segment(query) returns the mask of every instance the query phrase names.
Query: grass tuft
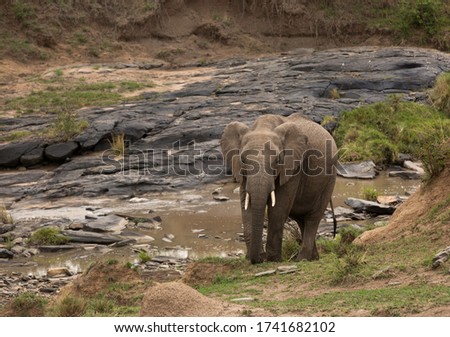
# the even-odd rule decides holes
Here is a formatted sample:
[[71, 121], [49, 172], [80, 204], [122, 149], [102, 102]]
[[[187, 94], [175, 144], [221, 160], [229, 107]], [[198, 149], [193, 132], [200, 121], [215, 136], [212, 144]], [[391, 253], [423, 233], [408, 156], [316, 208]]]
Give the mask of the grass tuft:
[[68, 238], [61, 234], [60, 230], [54, 227], [45, 227], [47, 228], [42, 228], [34, 232], [29, 239], [29, 243], [36, 245], [62, 245], [68, 242]]

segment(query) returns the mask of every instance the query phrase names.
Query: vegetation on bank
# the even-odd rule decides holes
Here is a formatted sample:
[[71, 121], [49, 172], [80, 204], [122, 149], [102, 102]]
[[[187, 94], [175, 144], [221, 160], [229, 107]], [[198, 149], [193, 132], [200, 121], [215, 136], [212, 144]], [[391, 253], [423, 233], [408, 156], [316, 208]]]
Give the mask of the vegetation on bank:
[[334, 135], [340, 151], [340, 160], [345, 161], [373, 160], [376, 164], [391, 164], [396, 162], [400, 153], [407, 153], [422, 161], [429, 178], [437, 176], [444, 168], [450, 157], [450, 121], [448, 108], [450, 93], [450, 73], [444, 73], [437, 78], [436, 85], [430, 90], [430, 99], [433, 106], [411, 102], [402, 101], [400, 96], [391, 96], [387, 101], [360, 107], [356, 109], [342, 113]]
[[[51, 59], [56, 48], [71, 56], [81, 53], [90, 58], [96, 58], [106, 54], [119, 53], [125, 41], [134, 41], [144, 38], [167, 37], [161, 29], [173, 13], [185, 10], [194, 2], [189, 0], [178, 1], [168, 0], [157, 1], [151, 0], [112, 1], [92, 0], [87, 1], [21, 0], [12, 0], [0, 5], [0, 57], [11, 57], [22, 62]], [[442, 0], [373, 0], [369, 2], [361, 0], [322, 0], [311, 2], [272, 0], [231, 0], [225, 14], [223, 4], [217, 0], [217, 13], [203, 19], [231, 29], [239, 24], [243, 17], [253, 17], [258, 20], [269, 20], [276, 35], [283, 36], [293, 36], [305, 34], [305, 29], [313, 37], [325, 37], [338, 41], [349, 41], [348, 36], [360, 35], [365, 36], [376, 35], [390, 38], [398, 44], [431, 46], [446, 51], [450, 50], [450, 2]], [[157, 50], [154, 57], [170, 58], [169, 51]], [[210, 48], [205, 41], [200, 41], [199, 46]], [[184, 49], [174, 48], [177, 53]], [[214, 1], [209, 1], [213, 7]]]

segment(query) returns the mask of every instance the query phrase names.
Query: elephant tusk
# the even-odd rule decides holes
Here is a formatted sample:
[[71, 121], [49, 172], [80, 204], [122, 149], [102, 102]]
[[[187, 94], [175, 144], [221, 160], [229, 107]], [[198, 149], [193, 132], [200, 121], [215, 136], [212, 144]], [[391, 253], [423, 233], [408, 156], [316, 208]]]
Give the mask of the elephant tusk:
[[249, 205], [250, 197], [249, 193], [247, 191], [246, 195], [244, 209], [247, 210]]
[[275, 191], [273, 190], [271, 193], [272, 208], [273, 207], [274, 207], [276, 203]]

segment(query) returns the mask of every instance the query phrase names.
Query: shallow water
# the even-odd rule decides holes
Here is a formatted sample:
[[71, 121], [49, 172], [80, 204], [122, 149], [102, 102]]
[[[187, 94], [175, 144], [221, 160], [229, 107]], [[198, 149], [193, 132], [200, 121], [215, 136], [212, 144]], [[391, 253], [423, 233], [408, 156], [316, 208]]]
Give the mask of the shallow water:
[[[155, 254], [183, 258], [196, 258], [208, 256], [224, 256], [245, 252], [245, 244], [238, 239], [242, 230], [239, 200], [239, 194], [234, 192], [238, 185], [233, 183], [226, 183], [220, 195], [230, 197], [229, 201], [215, 201], [212, 192], [221, 185], [202, 185], [202, 189], [167, 193], [162, 193], [147, 195], [132, 202], [125, 200], [98, 199], [85, 200], [77, 198], [70, 198], [38, 205], [34, 201], [29, 201], [12, 210], [12, 215], [16, 221], [33, 218], [64, 219], [60, 222], [68, 223], [84, 220], [86, 215], [91, 214], [124, 213], [135, 216], [150, 216], [160, 216], [162, 220], [161, 229], [155, 230], [131, 229], [139, 233], [150, 236], [155, 239], [150, 245]], [[20, 258], [0, 263], [0, 269], [20, 271], [31, 270], [37, 273], [44, 273], [48, 267], [67, 266], [74, 272], [85, 269], [89, 264], [98, 259], [115, 259], [125, 262], [137, 262], [137, 252], [130, 247], [112, 248], [96, 245], [84, 245], [81, 249], [60, 253], [41, 253], [29, 259]], [[389, 177], [383, 172], [373, 180], [346, 179], [338, 177], [333, 197], [334, 207], [345, 206], [344, 200], [349, 197], [361, 197], [361, 191], [366, 187], [373, 187], [382, 195], [402, 195], [419, 187], [420, 181]], [[174, 235], [172, 242], [166, 242], [162, 239], [168, 234]], [[99, 207], [96, 211], [87, 211], [86, 206]]]

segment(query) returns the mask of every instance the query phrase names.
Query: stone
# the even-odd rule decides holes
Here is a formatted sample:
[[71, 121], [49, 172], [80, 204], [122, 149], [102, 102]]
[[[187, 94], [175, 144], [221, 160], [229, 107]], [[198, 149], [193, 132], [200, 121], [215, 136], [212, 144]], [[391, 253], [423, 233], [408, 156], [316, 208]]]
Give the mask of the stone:
[[119, 216], [112, 214], [106, 216], [98, 218], [92, 221], [90, 221], [85, 224], [83, 229], [86, 231], [98, 232], [100, 233], [105, 232], [109, 232], [118, 233], [123, 230], [126, 226], [128, 222], [127, 220]]
[[16, 225], [12, 224], [0, 224], [0, 235], [3, 234], [7, 233], [14, 230], [16, 227]]
[[51, 268], [47, 270], [47, 277], [53, 278], [57, 278], [69, 276], [72, 276], [72, 274], [67, 267], [59, 267], [57, 268]]
[[423, 168], [421, 163], [413, 162], [409, 160], [405, 160], [403, 164], [404, 167], [409, 170], [415, 171], [420, 175], [425, 175], [425, 172]]
[[377, 197], [377, 202], [381, 204], [390, 205], [394, 205], [392, 206], [398, 205], [398, 204], [403, 202], [402, 198], [401, 198], [398, 196], [382, 196], [382, 195]]
[[19, 165], [22, 155], [35, 148], [40, 144], [34, 140], [30, 142], [24, 142], [12, 143], [0, 146], [0, 167], [15, 167]]
[[405, 179], [412, 179], [410, 180], [417, 179], [421, 179], [422, 177], [422, 175], [416, 171], [406, 170], [395, 170], [393, 171], [389, 171], [388, 176], [391, 177], [399, 177]]
[[120, 237], [115, 235], [100, 233], [88, 232], [84, 231], [62, 230], [62, 234], [68, 238], [70, 242], [89, 243], [110, 244], [124, 240]]
[[449, 259], [450, 255], [450, 246], [449, 246], [443, 250], [435, 255], [433, 258], [432, 263], [432, 268], [435, 269], [439, 267]]
[[43, 252], [56, 252], [73, 250], [79, 248], [78, 246], [70, 245], [41, 245], [43, 246], [39, 246], [39, 250]]
[[230, 200], [230, 198], [225, 196], [217, 195], [215, 195], [213, 196], [214, 200], [219, 201], [226, 201]]
[[78, 148], [78, 143], [71, 141], [68, 142], [50, 145], [49, 146], [45, 148], [45, 155], [49, 160], [57, 162], [61, 162], [64, 161], [72, 156]]
[[9, 259], [13, 258], [14, 254], [14, 253], [9, 250], [2, 248], [0, 248], [0, 258], [4, 258]]
[[373, 161], [364, 161], [357, 163], [342, 163], [338, 162], [337, 169], [337, 174], [345, 178], [369, 179], [373, 179], [377, 176], [377, 171], [375, 170], [376, 166]]
[[353, 198], [348, 198], [343, 202], [349, 206], [353, 208], [355, 211], [359, 212], [376, 213], [374, 214], [384, 215], [382, 214], [390, 215], [394, 213], [395, 209], [395, 208], [389, 205], [385, 205], [374, 202], [361, 199]]
[[23, 166], [28, 167], [36, 165], [41, 163], [44, 159], [44, 147], [40, 146], [28, 151], [20, 157], [20, 162]]

